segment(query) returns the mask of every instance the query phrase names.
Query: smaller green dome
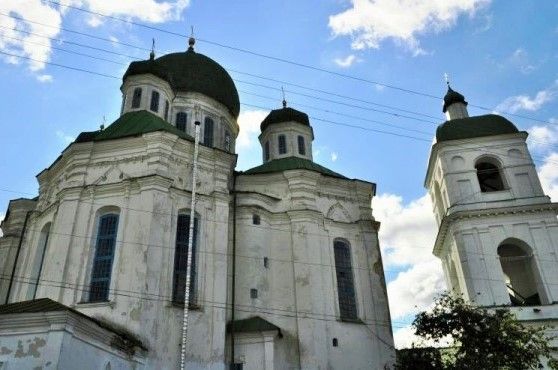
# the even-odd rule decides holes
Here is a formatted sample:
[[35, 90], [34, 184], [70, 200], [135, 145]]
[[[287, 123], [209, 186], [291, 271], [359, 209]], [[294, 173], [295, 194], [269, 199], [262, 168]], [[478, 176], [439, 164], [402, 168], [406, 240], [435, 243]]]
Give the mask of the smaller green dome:
[[487, 114], [489, 115], [476, 116], [450, 120], [445, 122], [439, 126], [436, 131], [436, 138], [437, 142], [447, 141], [451, 140], [468, 139], [472, 138], [505, 134], [518, 133], [519, 131], [513, 123], [501, 116], [493, 114]]
[[461, 94], [455, 91], [448, 85], [448, 90], [444, 98], [443, 112], [445, 113], [446, 112], [448, 107], [453, 104], [456, 103], [462, 103], [466, 105], [468, 104], [465, 100], [464, 96]]
[[262, 122], [260, 126], [262, 133], [269, 125], [286, 122], [291, 122], [293, 121], [310, 127], [309, 119], [307, 114], [294, 109], [289, 107], [285, 107], [280, 109], [272, 110], [268, 115]]

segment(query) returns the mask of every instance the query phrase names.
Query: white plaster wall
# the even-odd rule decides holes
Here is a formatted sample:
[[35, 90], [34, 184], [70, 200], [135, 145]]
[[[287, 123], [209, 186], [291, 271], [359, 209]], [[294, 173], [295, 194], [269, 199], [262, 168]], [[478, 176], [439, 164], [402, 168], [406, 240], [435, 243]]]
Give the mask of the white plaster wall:
[[[136, 138], [96, 143], [74, 144], [62, 159], [49, 170], [39, 176], [42, 190], [39, 201], [38, 213], [31, 223], [34, 230], [40, 230], [42, 223], [52, 222], [51, 235], [43, 269], [42, 282], [37, 291], [37, 298], [47, 297], [73, 307], [89, 316], [99, 318], [131, 331], [145, 342], [149, 350], [147, 363], [149, 368], [174, 369], [179, 360], [183, 308], [171, 304], [177, 212], [189, 209], [190, 203], [192, 143], [165, 133], [152, 133]], [[224, 355], [227, 291], [227, 258], [228, 244], [229, 184], [235, 157], [229, 154], [200, 146], [197, 213], [200, 219], [197, 286], [199, 299], [196, 308], [191, 311], [187, 354], [190, 368], [223, 369], [225, 365]], [[85, 303], [95, 241], [97, 214], [105, 207], [117, 207], [120, 213], [109, 302]], [[38, 232], [31, 236], [32, 241], [26, 248], [18, 274], [24, 276], [30, 274], [28, 261], [33, 259]], [[17, 284], [18, 299], [23, 300], [28, 289], [28, 284]], [[53, 197], [48, 196], [54, 186]]]
[[[370, 203], [372, 191], [370, 184], [326, 177], [310, 171], [293, 170], [275, 174], [241, 176], [237, 179], [238, 199], [238, 223], [236, 301], [241, 302], [236, 314], [238, 319], [259, 315], [280, 327], [284, 336], [276, 341], [275, 368], [288, 369], [358, 369], [381, 368], [393, 361], [393, 351], [378, 340], [374, 333], [388, 343], [393, 343], [380, 253], [377, 238], [377, 226], [371, 214]], [[333, 249], [333, 241], [336, 237], [350, 241], [359, 322], [342, 322], [339, 316]], [[261, 225], [252, 225], [252, 214], [259, 214]], [[250, 299], [251, 288], [258, 289], [258, 299]], [[332, 338], [338, 338], [339, 347], [332, 347]], [[263, 257], [269, 257], [269, 268], [264, 267]]]

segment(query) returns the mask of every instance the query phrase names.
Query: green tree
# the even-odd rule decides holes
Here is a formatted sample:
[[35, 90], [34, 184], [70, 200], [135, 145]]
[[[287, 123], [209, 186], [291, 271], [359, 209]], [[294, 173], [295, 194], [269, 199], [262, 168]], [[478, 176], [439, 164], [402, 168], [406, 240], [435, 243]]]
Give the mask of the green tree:
[[425, 368], [455, 370], [467, 369], [514, 370], [539, 369], [541, 359], [547, 359], [550, 369], [558, 369], [558, 361], [551, 356], [552, 349], [548, 343], [550, 339], [545, 334], [546, 326], [523, 326], [508, 309], [489, 309], [472, 306], [460, 298], [445, 294], [437, 298], [433, 309], [418, 314], [413, 323], [415, 334], [424, 340], [439, 343], [446, 338], [451, 338], [453, 342], [452, 348], [440, 349], [440, 356], [433, 355], [434, 348], [414, 349], [406, 353], [400, 351], [396, 369], [403, 370], [418, 369], [415, 364], [422, 363], [433, 365]]

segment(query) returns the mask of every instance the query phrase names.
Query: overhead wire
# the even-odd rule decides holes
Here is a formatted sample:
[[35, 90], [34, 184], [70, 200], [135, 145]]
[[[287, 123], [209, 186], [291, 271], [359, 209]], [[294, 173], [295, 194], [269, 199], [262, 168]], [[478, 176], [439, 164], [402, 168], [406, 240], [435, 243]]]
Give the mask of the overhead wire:
[[[376, 81], [361, 77], [335, 71], [274, 56], [268, 55], [250, 50], [221, 43], [202, 38], [196, 37], [198, 41], [212, 45], [267, 59], [288, 64], [307, 69], [325, 73], [332, 75], [387, 88], [407, 93], [434, 99], [442, 99], [442, 97], [432, 94], [406, 88], [396, 85]], [[79, 6], [63, 3], [53, 0], [46, 0], [49, 2], [56, 5], [98, 16], [133, 25], [139, 27], [156, 31], [183, 38], [188, 38], [191, 36], [181, 33], [172, 31], [158, 27], [148, 25], [143, 23], [117, 17], [90, 10]], [[510, 112], [501, 112], [508, 115], [549, 124], [552, 123], [549, 121], [517, 114]], [[487, 111], [492, 111], [493, 109], [470, 103], [471, 106]]]

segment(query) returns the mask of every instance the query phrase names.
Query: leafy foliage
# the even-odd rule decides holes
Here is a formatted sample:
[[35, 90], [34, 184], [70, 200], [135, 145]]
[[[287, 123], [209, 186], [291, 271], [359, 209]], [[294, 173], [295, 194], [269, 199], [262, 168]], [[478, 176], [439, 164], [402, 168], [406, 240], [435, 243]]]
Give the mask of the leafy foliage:
[[[474, 307], [466, 303], [463, 299], [445, 294], [438, 298], [432, 310], [418, 314], [413, 323], [415, 334], [425, 340], [437, 343], [449, 337], [453, 339], [454, 345], [452, 349], [439, 350], [439, 357], [433, 354], [434, 348], [414, 348], [414, 357], [409, 358], [409, 353], [402, 353], [395, 368], [402, 370], [409, 369], [445, 369], [450, 370], [473, 369], [490, 369], [513, 370], [540, 369], [540, 358], [547, 358], [549, 368], [558, 370], [558, 361], [551, 356], [551, 348], [548, 343], [549, 339], [545, 334], [547, 327], [541, 326], [532, 327], [522, 325], [508, 309], [490, 309]], [[423, 367], [416, 367], [420, 363], [424, 363]]]

